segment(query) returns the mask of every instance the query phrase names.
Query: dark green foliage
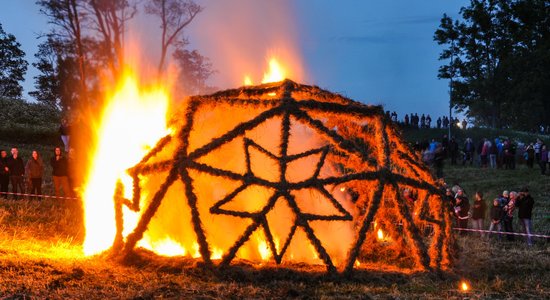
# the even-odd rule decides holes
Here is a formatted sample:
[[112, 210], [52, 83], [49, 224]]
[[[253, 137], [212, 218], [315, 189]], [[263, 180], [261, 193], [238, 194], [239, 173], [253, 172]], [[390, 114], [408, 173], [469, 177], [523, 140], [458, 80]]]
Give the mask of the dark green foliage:
[[19, 82], [24, 81], [24, 76], [27, 70], [28, 63], [24, 58], [25, 52], [21, 50], [21, 44], [16, 39], [14, 35], [6, 33], [3, 29], [0, 23], [0, 97], [15, 98], [21, 98], [23, 89]]
[[60, 117], [59, 111], [43, 104], [30, 103], [22, 100], [12, 99], [4, 99], [0, 98], [0, 120], [3, 120], [0, 124], [0, 140], [9, 141], [13, 143], [25, 143], [46, 144], [59, 143], [59, 136], [58, 129]]
[[452, 101], [455, 109], [466, 112], [468, 116], [474, 117], [478, 124], [495, 127], [510, 127], [531, 130], [542, 124], [547, 125], [550, 118], [550, 76], [547, 71], [550, 67], [550, 0], [472, 0], [468, 6], [461, 9], [461, 20], [453, 20], [445, 14], [441, 20], [440, 27], [435, 33], [434, 39], [438, 44], [447, 46], [440, 55], [440, 60], [450, 60], [447, 64], [440, 67], [438, 78], [451, 79], [452, 89]]
[[209, 93], [214, 91], [213, 87], [208, 86], [206, 83], [209, 77], [216, 72], [212, 69], [212, 64], [208, 58], [203, 56], [196, 50], [191, 51], [178, 46], [178, 49], [173, 54], [174, 59], [176, 60], [180, 70], [179, 77], [179, 81], [183, 88], [185, 93], [191, 95]]
[[78, 67], [76, 59], [70, 52], [70, 46], [65, 44], [62, 40], [51, 38], [39, 45], [39, 50], [34, 56], [39, 60], [32, 65], [42, 73], [34, 77], [36, 90], [28, 93], [38, 101], [51, 108], [56, 110], [60, 109], [65, 110], [73, 104], [75, 104], [78, 97], [79, 78], [78, 77]]

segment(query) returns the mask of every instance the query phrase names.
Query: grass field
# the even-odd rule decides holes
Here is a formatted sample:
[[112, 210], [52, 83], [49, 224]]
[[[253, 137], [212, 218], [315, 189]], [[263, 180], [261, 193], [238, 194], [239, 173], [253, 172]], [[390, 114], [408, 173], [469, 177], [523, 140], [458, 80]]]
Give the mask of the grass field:
[[[424, 273], [409, 275], [375, 271], [359, 270], [350, 278], [324, 276], [324, 267], [300, 265], [278, 267], [268, 264], [258, 268], [243, 260], [224, 270], [204, 268], [197, 260], [185, 258], [163, 258], [138, 250], [134, 258], [125, 262], [115, 261], [104, 256], [84, 257], [81, 253], [81, 245], [84, 235], [81, 204], [75, 201], [45, 200], [41, 202], [28, 200], [14, 201], [0, 198], [0, 299], [48, 298], [53, 299], [101, 299], [107, 298], [126, 299], [194, 299], [243, 298], [270, 299], [376, 298], [389, 299], [402, 298], [435, 299], [446, 298], [457, 299], [550, 298], [550, 245], [547, 240], [537, 239], [534, 247], [527, 247], [521, 238], [512, 243], [481, 239], [478, 235], [457, 236], [457, 255], [453, 272], [442, 274]], [[512, 190], [528, 185], [536, 202], [534, 216], [535, 233], [550, 234], [550, 176], [541, 176], [538, 171], [519, 166], [518, 171], [490, 170], [467, 167], [445, 168], [445, 179], [450, 184], [460, 184], [470, 196], [478, 189], [484, 192], [488, 201], [505, 189]], [[473, 289], [462, 293], [458, 287], [461, 280], [467, 280]]]

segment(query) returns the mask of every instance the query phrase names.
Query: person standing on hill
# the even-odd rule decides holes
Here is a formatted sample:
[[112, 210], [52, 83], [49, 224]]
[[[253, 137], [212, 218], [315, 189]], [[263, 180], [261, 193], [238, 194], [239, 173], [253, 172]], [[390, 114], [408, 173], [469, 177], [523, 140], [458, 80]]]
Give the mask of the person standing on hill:
[[[16, 194], [20, 193], [24, 193], [24, 182], [23, 178], [25, 173], [25, 166], [23, 161], [21, 157], [19, 157], [17, 148], [12, 148], [11, 152], [12, 156], [8, 160], [8, 167], [12, 189], [12, 193]], [[14, 199], [19, 199], [19, 195], [14, 195]]]
[[442, 145], [439, 143], [436, 144], [436, 148], [434, 151], [434, 164], [436, 171], [436, 177], [439, 178], [443, 178], [443, 169], [445, 154]]
[[0, 192], [1, 192], [0, 196], [7, 198], [8, 189], [9, 185], [9, 173], [7, 152], [4, 150], [0, 150]]
[[448, 128], [449, 126], [449, 120], [445, 115], [442, 120], [442, 124], [443, 128]]
[[391, 120], [395, 123], [397, 123], [397, 114], [394, 110], [391, 114]]
[[521, 189], [518, 199], [516, 203], [516, 207], [518, 207], [518, 217], [523, 228], [523, 230], [527, 236], [527, 242], [529, 246], [533, 245], [531, 236], [532, 228], [532, 224], [531, 220], [532, 216], [532, 210], [534, 205], [534, 201], [526, 187]]
[[473, 163], [475, 148], [474, 144], [471, 138], [467, 138], [464, 145], [464, 152], [463, 167], [466, 163], [468, 160], [471, 166]]
[[56, 147], [54, 150], [54, 158], [53, 156], [50, 162], [52, 169], [52, 175], [54, 186], [55, 196], [60, 197], [61, 195], [60, 190], [63, 189], [64, 197], [72, 197], [72, 192], [70, 188], [68, 176], [68, 161], [62, 154], [61, 147]]
[[541, 171], [541, 175], [545, 175], [548, 161], [548, 152], [547, 147], [544, 143], [541, 147], [540, 153], [540, 157], [539, 164]]
[[[472, 220], [472, 228], [475, 229], [479, 230], [483, 230], [483, 225], [485, 214], [486, 206], [484, 201], [482, 192], [478, 191], [477, 191], [475, 195], [475, 200], [473, 205]], [[483, 237], [483, 233], [481, 233], [482, 238]]]
[[70, 134], [70, 130], [68, 122], [66, 118], [63, 118], [61, 122], [61, 124], [59, 128], [59, 132], [61, 136], [62, 141], [63, 141], [65, 153], [69, 151]]
[[483, 168], [487, 168], [488, 166], [488, 160], [491, 143], [486, 139], [485, 140], [484, 138], [482, 143], [480, 143], [480, 150], [478, 150], [480, 159], [480, 166]]
[[447, 204], [448, 212], [452, 215], [454, 212], [455, 201], [455, 197], [453, 192], [451, 188], [446, 188], [445, 199], [448, 203]]
[[489, 231], [494, 231], [492, 230], [496, 228], [497, 232], [499, 232], [498, 236], [498, 240], [500, 240], [501, 236], [500, 232], [502, 231], [502, 221], [504, 217], [504, 212], [502, 207], [500, 204], [499, 198], [495, 198], [493, 201], [493, 205], [490, 210], [491, 222], [489, 229]]
[[[42, 190], [41, 190], [44, 167], [43, 162], [40, 156], [36, 150], [32, 151], [32, 157], [28, 161], [25, 168], [27, 177], [30, 183], [29, 186], [30, 187], [29, 194], [42, 195]], [[38, 196], [36, 196], [37, 201], [42, 199]]]
[[430, 115], [428, 114], [426, 117], [426, 121], [425, 119], [426, 124], [426, 128], [431, 128], [431, 124], [432, 120]]
[[496, 169], [497, 167], [497, 158], [498, 152], [497, 145], [488, 140], [489, 144], [490, 144], [489, 153], [489, 164], [492, 169]]
[[533, 143], [531, 143], [526, 147], [525, 151], [526, 155], [526, 163], [529, 168], [533, 168], [535, 156], [534, 147]]
[[[458, 189], [455, 198], [455, 205], [454, 209], [457, 219], [457, 227], [463, 229], [468, 229], [468, 223], [470, 206], [468, 198], [464, 194], [463, 189]], [[465, 235], [467, 231], [461, 231], [460, 234]]]
[[453, 137], [449, 143], [449, 153], [451, 160], [451, 165], [456, 165], [457, 163], [457, 159], [459, 151], [459, 146], [454, 137]]
[[535, 155], [535, 160], [538, 164], [540, 162], [541, 156], [540, 150], [541, 150], [543, 144], [541, 140], [539, 139], [537, 139], [537, 140], [533, 147]]
[[[510, 199], [508, 203], [505, 205], [503, 209], [505, 213], [504, 218], [504, 230], [507, 232], [512, 233], [514, 232], [513, 227], [513, 214], [516, 206], [515, 205], [518, 196], [517, 192], [513, 191], [511, 191], [509, 195], [510, 195]], [[514, 235], [510, 234], [507, 235], [507, 240], [510, 241], [514, 241]]]
[[504, 169], [507, 170], [511, 170], [512, 168], [512, 160], [511, 162], [512, 154], [512, 147], [509, 140], [505, 140], [503, 146], [502, 145], [502, 150], [504, 162]]
[[407, 113], [404, 118], [404, 123], [405, 127], [409, 127], [409, 121], [410, 123], [409, 116]]

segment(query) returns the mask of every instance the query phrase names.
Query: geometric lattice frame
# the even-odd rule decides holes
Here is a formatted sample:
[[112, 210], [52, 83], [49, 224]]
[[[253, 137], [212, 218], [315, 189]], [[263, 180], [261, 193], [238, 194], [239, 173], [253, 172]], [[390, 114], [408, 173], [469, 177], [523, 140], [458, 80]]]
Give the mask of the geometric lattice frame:
[[[263, 230], [276, 263], [280, 263], [296, 229], [301, 228], [330, 273], [337, 271], [332, 259], [310, 225], [311, 221], [342, 222], [352, 222], [356, 225], [355, 237], [341, 271], [348, 273], [352, 271], [363, 247], [368, 247], [366, 236], [382, 207], [390, 205], [401, 221], [403, 234], [407, 240], [417, 270], [440, 270], [448, 268], [450, 263], [449, 246], [452, 242], [449, 217], [442, 202], [441, 191], [429, 171], [400, 139], [395, 127], [385, 117], [381, 107], [365, 105], [312, 86], [302, 85], [286, 80], [281, 82], [218, 92], [212, 95], [191, 97], [181, 118], [182, 126], [176, 134], [166, 136], [135, 166], [128, 171], [134, 180], [132, 200], [124, 199], [121, 184], [117, 189], [114, 197], [117, 217], [117, 235], [112, 249], [125, 255], [129, 254], [143, 236], [150, 221], [157, 211], [170, 186], [178, 179], [184, 184], [185, 194], [180, 197], [191, 209], [191, 220], [202, 259], [208, 265], [213, 265], [207, 234], [203, 228], [197, 204], [200, 200], [195, 193], [190, 171], [196, 171], [241, 182], [239, 187], [215, 203], [210, 209], [210, 213], [252, 219], [251, 223], [224, 256], [218, 266], [226, 266], [231, 263], [240, 247], [248, 240], [254, 231]], [[199, 159], [274, 117], [279, 117], [282, 123], [278, 153], [273, 153], [246, 137], [243, 146], [247, 170], [241, 174], [199, 162]], [[263, 108], [262, 112], [250, 120], [241, 123], [197, 149], [189, 150], [189, 138], [193, 128], [197, 112], [221, 103], [233, 106]], [[295, 215], [291, 230], [281, 249], [277, 250], [266, 218], [267, 212], [273, 208], [276, 201], [286, 201]], [[261, 211], [254, 212], [238, 211], [223, 208], [230, 201], [250, 184], [265, 186], [275, 191]], [[293, 191], [312, 187], [325, 196], [337, 210], [339, 214], [329, 215], [304, 214], [297, 205]], [[287, 153], [292, 124], [291, 118], [312, 129], [326, 140], [326, 145], [295, 154]], [[288, 182], [285, 170], [291, 161], [311, 155], [319, 155], [319, 160], [312, 176], [299, 182]], [[277, 181], [266, 180], [256, 176], [250, 158], [250, 149], [261, 152], [278, 163], [280, 175]], [[140, 207], [141, 190], [139, 176], [153, 176], [161, 172], [168, 172], [167, 178], [144, 207]], [[355, 212], [348, 211], [326, 190], [325, 185], [347, 184], [356, 193]], [[138, 224], [126, 239], [122, 238], [122, 205], [136, 211], [144, 209]], [[319, 172], [322, 166], [327, 163], [328, 156], [341, 167], [341, 175], [319, 179]], [[171, 159], [151, 162], [173, 139], [178, 139], [180, 145]], [[402, 196], [403, 185], [418, 190], [421, 197], [411, 207]], [[427, 224], [432, 230], [429, 236], [422, 233]], [[373, 190], [361, 190], [367, 182]]]

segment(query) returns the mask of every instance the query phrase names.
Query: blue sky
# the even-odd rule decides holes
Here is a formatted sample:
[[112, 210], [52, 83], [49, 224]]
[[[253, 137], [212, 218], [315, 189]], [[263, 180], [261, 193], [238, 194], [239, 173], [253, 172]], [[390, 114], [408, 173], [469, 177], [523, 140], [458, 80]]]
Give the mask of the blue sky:
[[[467, 5], [469, 1], [447, 0], [390, 0], [386, 1], [358, 0], [330, 1], [326, 0], [198, 0], [206, 8], [191, 25], [187, 32], [192, 46], [210, 58], [218, 71], [211, 83], [221, 88], [235, 87], [235, 75], [227, 69], [232, 68], [227, 59], [228, 46], [243, 51], [254, 65], [263, 63], [258, 57], [265, 58], [265, 50], [273, 46], [268, 41], [290, 36], [300, 57], [304, 75], [300, 79], [305, 83], [314, 84], [365, 103], [382, 104], [389, 110], [396, 110], [400, 118], [407, 112], [424, 112], [437, 116], [448, 113], [448, 82], [437, 79], [438, 56], [441, 49], [433, 40], [433, 34], [443, 13], [457, 18], [460, 7]], [[0, 19], [5, 31], [14, 34], [27, 54], [27, 59], [32, 62], [39, 42], [36, 37], [48, 29], [47, 21], [39, 12], [34, 0], [0, 0]], [[31, 90], [36, 70], [30, 65], [25, 86], [25, 94]], [[232, 22], [239, 22], [251, 30], [246, 30]], [[235, 37], [235, 45], [228, 45], [234, 40], [226, 36], [231, 34]], [[213, 30], [224, 33], [216, 35], [209, 34]], [[226, 38], [224, 43], [219, 41], [222, 36]], [[258, 70], [265, 69], [262, 64]]]

